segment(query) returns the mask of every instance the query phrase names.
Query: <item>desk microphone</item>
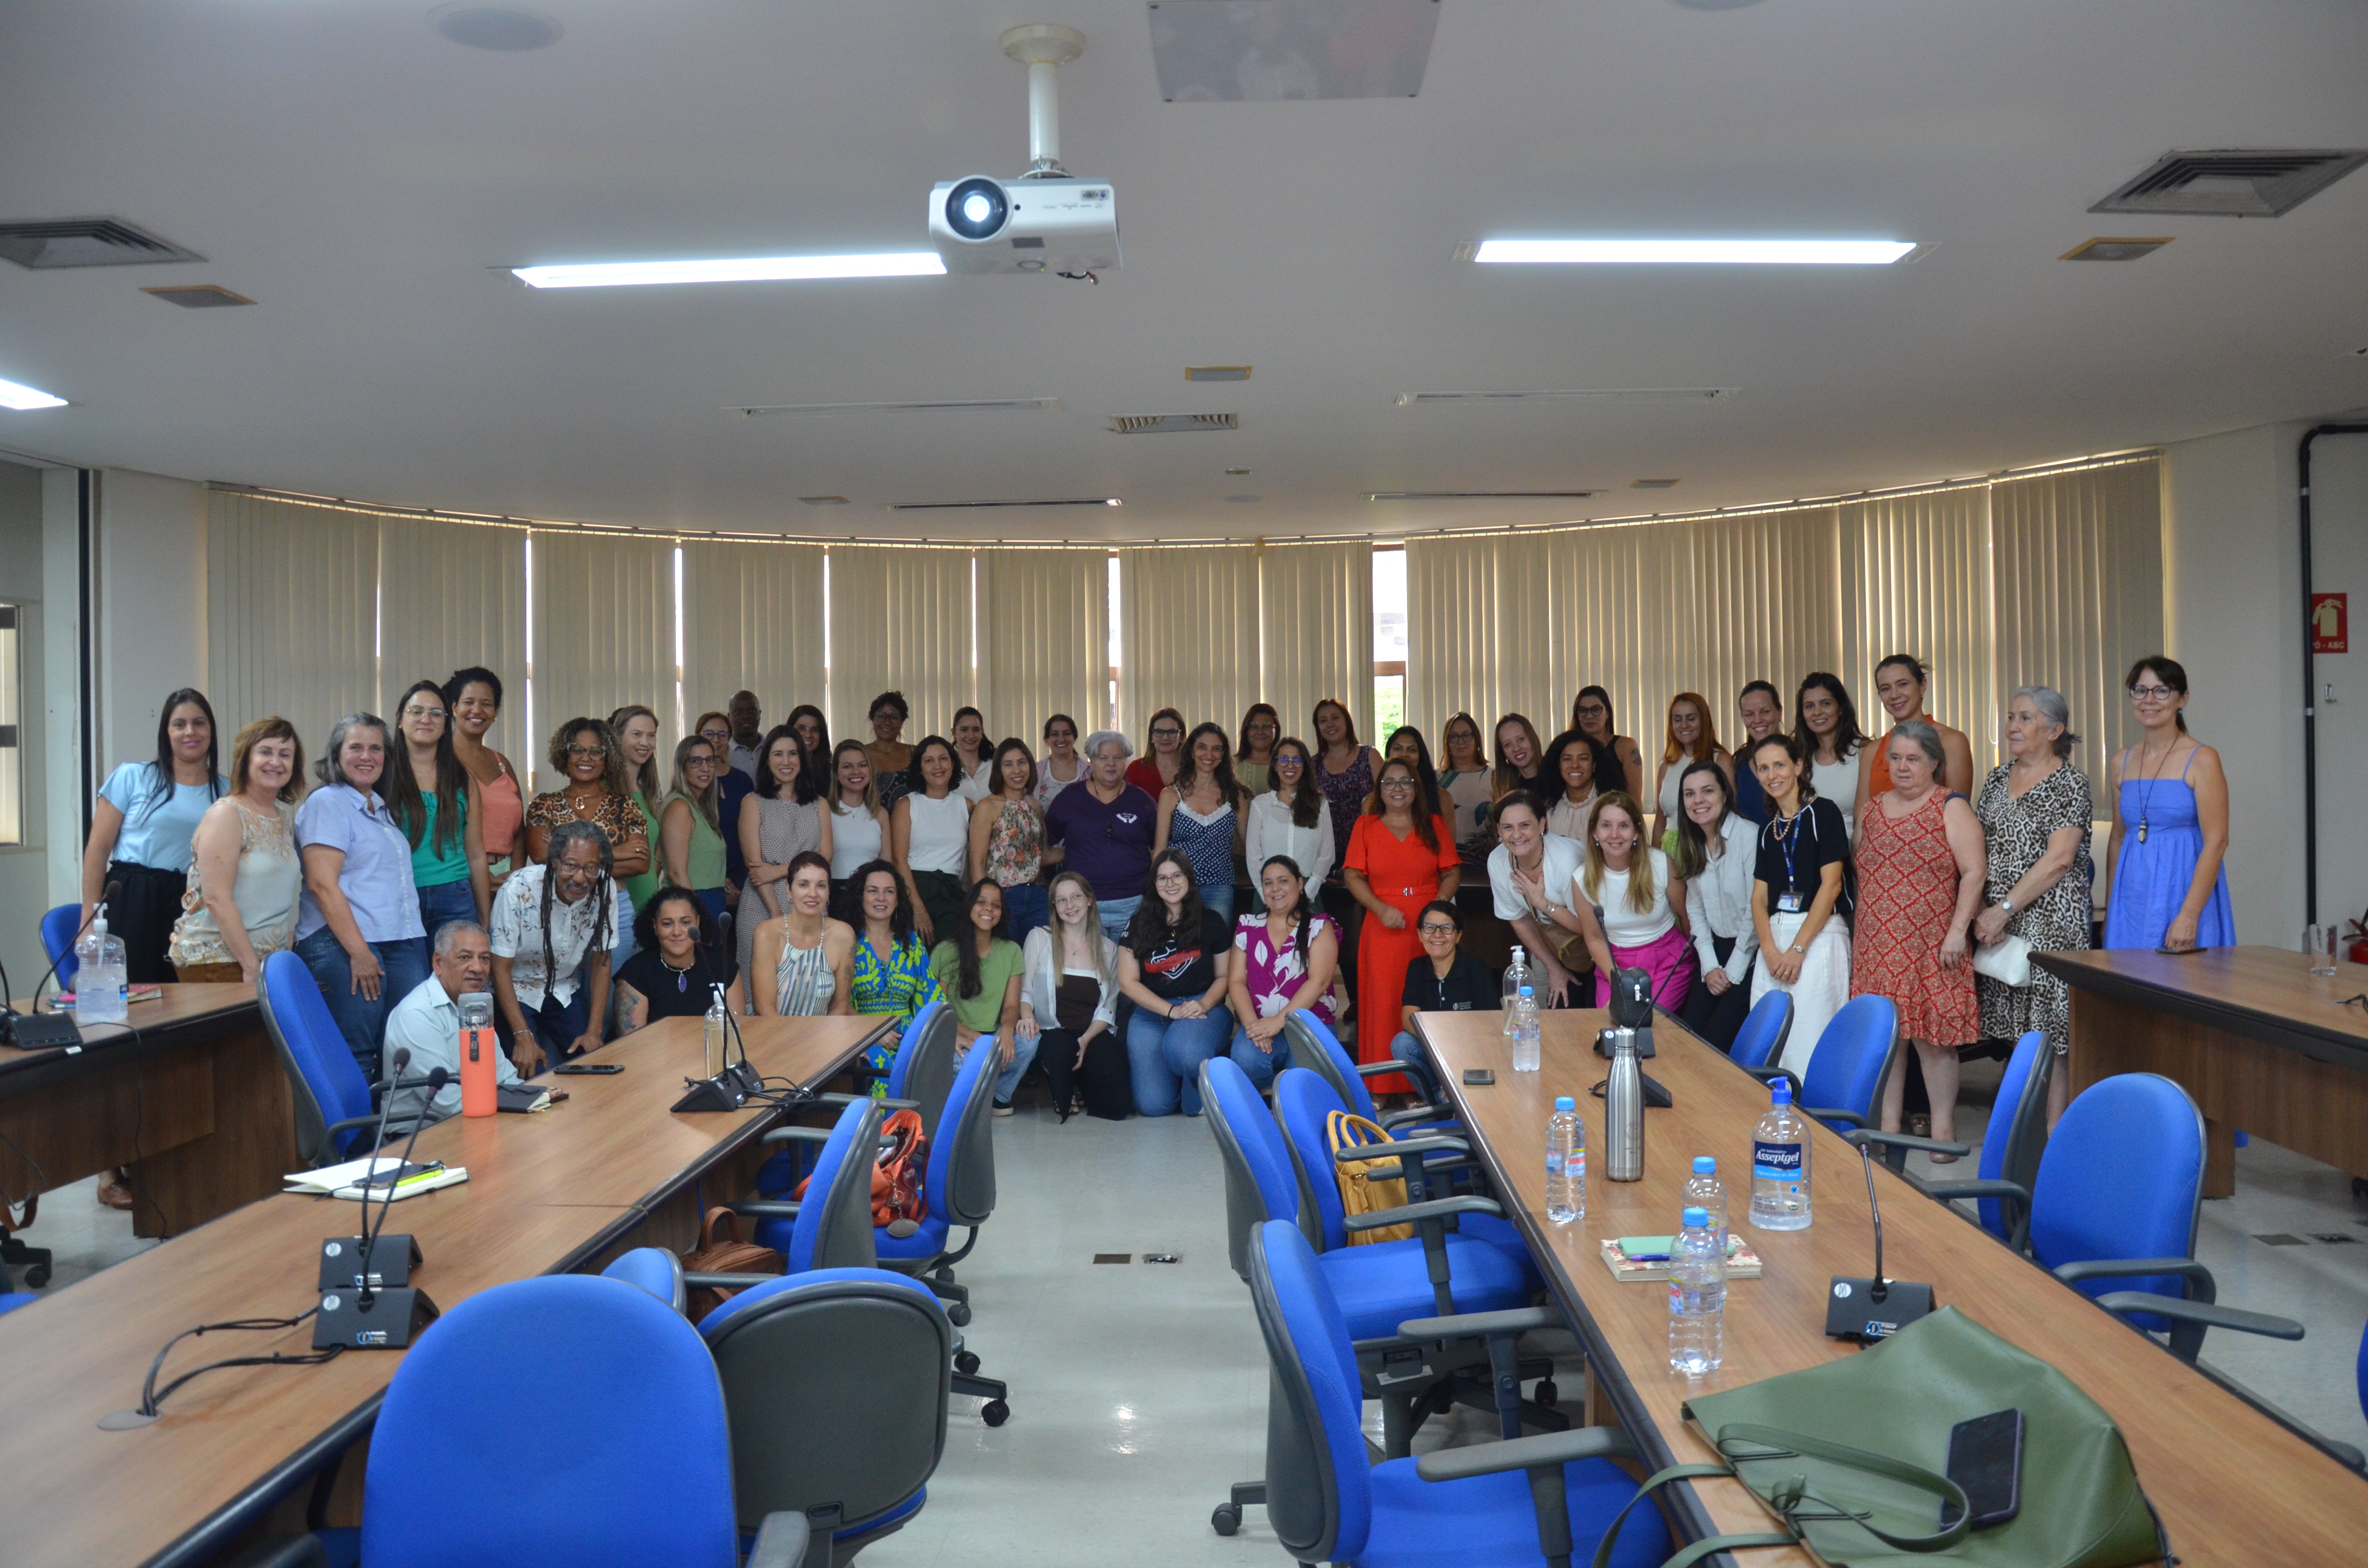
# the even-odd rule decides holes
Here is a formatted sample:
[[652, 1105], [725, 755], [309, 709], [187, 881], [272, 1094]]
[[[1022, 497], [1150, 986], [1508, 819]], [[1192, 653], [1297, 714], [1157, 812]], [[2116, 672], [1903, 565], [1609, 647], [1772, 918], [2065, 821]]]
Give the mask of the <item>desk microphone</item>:
[[1884, 1273], [1882, 1224], [1872, 1174], [1872, 1156], [1866, 1142], [1853, 1138], [1862, 1155], [1875, 1243], [1873, 1278], [1833, 1277], [1827, 1301], [1825, 1334], [1830, 1337], [1872, 1343], [1890, 1336], [1932, 1312], [1933, 1293], [1931, 1286], [1885, 1279]]
[[[395, 1182], [391, 1172], [375, 1228], [370, 1224], [367, 1184], [377, 1165], [377, 1155], [398, 1089], [423, 1086], [430, 1091], [394, 1172], [406, 1165], [435, 1095], [452, 1078], [440, 1065], [422, 1080], [409, 1081], [401, 1077], [413, 1054], [407, 1047], [395, 1051], [366, 1171], [363, 1203], [364, 1234], [356, 1238], [331, 1238], [322, 1245], [323, 1292], [314, 1323], [313, 1347], [402, 1348], [440, 1312], [424, 1291], [407, 1286], [409, 1271], [425, 1261], [414, 1239], [405, 1233], [388, 1237], [381, 1233], [394, 1197]], [[381, 1242], [393, 1243], [393, 1255], [383, 1270], [373, 1267]], [[359, 1249], [351, 1267], [338, 1267], [337, 1258], [349, 1239]]]
[[108, 906], [123, 890], [120, 880], [108, 881], [90, 915], [63, 945], [37, 983], [31, 995], [32, 1014], [17, 1015], [9, 997], [0, 994], [0, 1039], [26, 1050], [77, 1046], [84, 1042], [79, 1028], [70, 1013], [40, 1014], [40, 990], [55, 973], [64, 953], [69, 953], [101, 909]]

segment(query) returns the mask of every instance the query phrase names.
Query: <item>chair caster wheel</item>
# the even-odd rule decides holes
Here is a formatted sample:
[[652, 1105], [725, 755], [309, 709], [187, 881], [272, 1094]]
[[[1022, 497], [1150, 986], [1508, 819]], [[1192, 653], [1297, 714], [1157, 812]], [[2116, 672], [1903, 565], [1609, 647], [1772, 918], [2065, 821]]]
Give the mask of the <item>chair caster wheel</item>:
[[1537, 1383], [1532, 1399], [1537, 1404], [1549, 1408], [1554, 1407], [1558, 1402], [1558, 1389], [1553, 1379], [1545, 1379]]
[[962, 1375], [968, 1376], [975, 1374], [978, 1370], [981, 1364], [979, 1357], [973, 1353], [964, 1350], [957, 1353], [953, 1361], [954, 1369]]
[[971, 1308], [965, 1303], [956, 1302], [948, 1305], [947, 1312], [950, 1322], [956, 1327], [967, 1326], [972, 1320]]
[[1231, 1504], [1220, 1506], [1213, 1510], [1210, 1520], [1216, 1533], [1222, 1537], [1232, 1537], [1239, 1529], [1243, 1517], [1240, 1508]]
[[994, 1400], [986, 1403], [982, 1409], [982, 1417], [988, 1427], [999, 1427], [1008, 1420], [1010, 1413], [1008, 1403], [1002, 1400]]

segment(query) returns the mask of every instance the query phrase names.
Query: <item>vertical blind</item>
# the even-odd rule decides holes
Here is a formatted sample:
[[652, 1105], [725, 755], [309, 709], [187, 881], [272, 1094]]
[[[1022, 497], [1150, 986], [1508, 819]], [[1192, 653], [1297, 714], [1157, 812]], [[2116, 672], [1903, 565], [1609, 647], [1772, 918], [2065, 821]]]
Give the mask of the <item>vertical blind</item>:
[[[1260, 554], [1258, 699], [1273, 704], [1281, 714], [1282, 734], [1296, 734], [1316, 746], [1311, 716], [1316, 702], [1328, 698], [1347, 703], [1360, 736], [1377, 745], [1383, 738], [1372, 733], [1373, 662], [1372, 552], [1369, 541], [1349, 543], [1267, 546]], [[1212, 715], [1233, 732], [1246, 705]]]
[[533, 772], [539, 789], [555, 788], [548, 753], [548, 742], [558, 726], [577, 716], [604, 719], [617, 707], [640, 702], [664, 713], [670, 706], [676, 681], [673, 542], [670, 539], [538, 531], [531, 534], [530, 623], [531, 725], [523, 755], [513, 755], [513, 762]]
[[1184, 715], [1188, 726], [1212, 719], [1232, 731], [1247, 706], [1260, 699], [1258, 554], [1256, 545], [1120, 550], [1121, 638], [1121, 727], [1141, 750], [1151, 713], [1173, 706]]
[[1042, 726], [1055, 711], [1069, 715], [1077, 724], [1079, 739], [1108, 723], [1110, 703], [1107, 655], [1109, 634], [1108, 551], [1098, 549], [983, 549], [975, 552], [977, 593], [978, 701], [993, 737], [1019, 736], [1040, 754]]
[[526, 667], [526, 531], [403, 517], [378, 517], [379, 710], [392, 720], [402, 690], [416, 679], [446, 680], [458, 668], [481, 665], [504, 678], [505, 700], [501, 715], [486, 736], [487, 744], [522, 767], [541, 748], [528, 734], [523, 675]]
[[973, 700], [971, 553], [959, 549], [886, 546], [835, 546], [830, 549], [830, 707], [832, 735], [869, 739], [868, 711], [874, 697], [892, 688], [902, 692], [912, 710], [904, 739], [910, 744], [929, 734], [947, 734], [954, 710]]
[[1487, 733], [1499, 718], [1523, 714], [1546, 736], [1559, 730], [1572, 696], [1561, 673], [1550, 665], [1544, 536], [1489, 536], [1411, 537], [1406, 543], [1407, 617], [1406, 720], [1435, 738], [1455, 711], [1470, 712]]
[[288, 719], [299, 731], [308, 766], [316, 759], [335, 720], [349, 712], [371, 710], [378, 699], [375, 647], [378, 548], [376, 517], [343, 510], [213, 492], [208, 508], [208, 696], [218, 718], [225, 771], [230, 762], [230, 738], [247, 722], [275, 715]]
[[1859, 503], [1840, 508], [1843, 623], [1841, 672], [1854, 693], [1863, 728], [1873, 736], [1886, 733], [1891, 724], [1873, 689], [1877, 662], [1898, 652], [1921, 659], [1930, 673], [1926, 702], [1930, 715], [1966, 733], [1977, 778], [1997, 762], [1998, 736], [1987, 487], [1968, 487], [1934, 494]]
[[823, 703], [825, 649], [824, 550], [821, 546], [686, 540], [682, 544], [683, 714], [663, 726], [671, 734], [680, 734], [702, 711], [723, 709], [733, 694], [745, 688], [758, 694], [767, 727], [785, 722], [791, 707], [803, 702]]

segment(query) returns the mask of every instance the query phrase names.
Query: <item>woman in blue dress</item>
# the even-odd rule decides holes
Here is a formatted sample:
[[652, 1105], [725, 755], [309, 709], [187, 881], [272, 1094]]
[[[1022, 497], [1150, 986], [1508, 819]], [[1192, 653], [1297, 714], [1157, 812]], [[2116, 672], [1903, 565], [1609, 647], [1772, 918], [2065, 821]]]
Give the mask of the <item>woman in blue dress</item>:
[[2123, 751], [2112, 763], [2114, 814], [2107, 860], [2110, 886], [2103, 945], [2105, 949], [2224, 947], [2235, 945], [2233, 918], [2224, 863], [2229, 835], [2228, 789], [2218, 753], [2190, 736], [2183, 717], [2189, 688], [2185, 671], [2176, 661], [2158, 655], [2140, 660], [2131, 670], [2126, 683], [2143, 735], [2138, 744]]

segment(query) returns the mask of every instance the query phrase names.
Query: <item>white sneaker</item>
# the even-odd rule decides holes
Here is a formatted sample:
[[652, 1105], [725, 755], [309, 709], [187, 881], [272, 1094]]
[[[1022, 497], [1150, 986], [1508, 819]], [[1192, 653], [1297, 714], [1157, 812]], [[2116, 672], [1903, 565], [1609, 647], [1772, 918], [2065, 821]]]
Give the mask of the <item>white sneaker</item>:
[[998, 1102], [992, 1105], [992, 1114], [996, 1117], [1007, 1118], [1014, 1116], [1014, 1108], [1010, 1104]]

